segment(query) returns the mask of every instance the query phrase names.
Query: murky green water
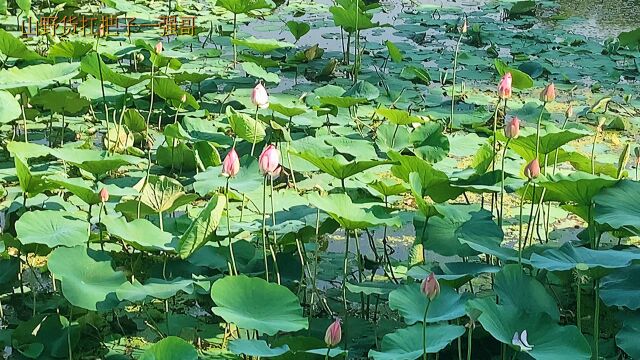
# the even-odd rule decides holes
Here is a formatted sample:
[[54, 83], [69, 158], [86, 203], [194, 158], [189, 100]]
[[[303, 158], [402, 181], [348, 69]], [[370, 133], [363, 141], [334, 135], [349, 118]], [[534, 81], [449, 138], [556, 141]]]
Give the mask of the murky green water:
[[628, 31], [637, 28], [639, 25], [637, 20], [640, 16], [640, 0], [559, 0], [559, 13], [565, 15], [577, 16], [585, 19], [582, 22], [570, 25], [568, 30], [576, 33], [601, 39], [617, 36], [621, 31]]

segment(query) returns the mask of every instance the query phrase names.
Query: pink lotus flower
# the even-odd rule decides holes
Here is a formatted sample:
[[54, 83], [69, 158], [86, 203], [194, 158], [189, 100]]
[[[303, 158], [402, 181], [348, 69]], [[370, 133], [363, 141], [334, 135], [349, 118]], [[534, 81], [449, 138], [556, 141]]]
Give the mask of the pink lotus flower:
[[434, 299], [439, 295], [440, 291], [440, 285], [433, 272], [432, 272], [421, 282], [421, 291], [424, 295], [428, 297], [431, 302]]
[[251, 96], [251, 102], [256, 106], [262, 109], [269, 108], [269, 96], [266, 89], [261, 82], [256, 85], [252, 91]]
[[272, 175], [278, 168], [280, 164], [280, 154], [277, 148], [272, 144], [270, 144], [264, 149], [259, 158], [259, 167], [262, 173]]
[[511, 73], [505, 73], [503, 77], [501, 79], [499, 83], [498, 90], [498, 94], [501, 100], [502, 99], [507, 99], [511, 97], [512, 93], [512, 77]]
[[226, 156], [222, 164], [222, 175], [226, 177], [235, 177], [238, 173], [240, 169], [239, 157], [237, 153], [233, 147]]
[[520, 125], [520, 121], [519, 118], [514, 116], [511, 120], [505, 122], [504, 131], [506, 137], [510, 139], [517, 138], [519, 134]]
[[99, 192], [99, 196], [102, 203], [103, 201], [103, 203], [107, 202], [109, 198], [109, 194], [107, 189], [106, 188], [102, 188]]
[[159, 42], [155, 45], [154, 49], [157, 54], [158, 54], [162, 53], [163, 49], [163, 47], [162, 42]]
[[540, 167], [539, 162], [537, 158], [535, 158], [525, 167], [524, 172], [525, 176], [530, 180], [531, 180], [539, 176], [540, 172]]
[[554, 83], [549, 83], [541, 93], [540, 97], [540, 101], [545, 102], [543, 103], [552, 102], [555, 100], [556, 96], [555, 86]]
[[340, 319], [336, 318], [334, 322], [330, 324], [326, 331], [324, 340], [328, 347], [333, 347], [340, 343], [341, 339], [341, 332], [342, 334]]

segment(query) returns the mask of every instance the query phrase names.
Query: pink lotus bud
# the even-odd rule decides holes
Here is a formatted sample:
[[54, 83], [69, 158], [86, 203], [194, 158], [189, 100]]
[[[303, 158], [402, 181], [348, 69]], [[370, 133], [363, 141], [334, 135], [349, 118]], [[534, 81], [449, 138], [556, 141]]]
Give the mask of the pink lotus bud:
[[434, 299], [439, 295], [440, 291], [440, 285], [433, 272], [432, 272], [421, 282], [421, 291], [424, 295], [428, 297], [431, 302]]
[[573, 107], [572, 105], [569, 105], [565, 112], [565, 116], [567, 119], [573, 116], [574, 112]]
[[512, 77], [511, 73], [505, 73], [503, 77], [501, 79], [499, 83], [498, 90], [498, 94], [501, 99], [507, 99], [511, 97], [512, 93]]
[[280, 177], [280, 175], [282, 171], [282, 166], [278, 166], [274, 171], [269, 174], [270, 175], [272, 180], [275, 180]]
[[555, 87], [554, 83], [549, 83], [541, 93], [540, 97], [540, 101], [544, 102], [545, 103], [554, 101], [556, 97]]
[[517, 138], [519, 134], [520, 121], [517, 116], [516, 118], [515, 116], [510, 120], [506, 122], [505, 121], [504, 132], [506, 137], [510, 139]]
[[328, 347], [333, 347], [340, 343], [341, 339], [341, 332], [342, 334], [340, 319], [336, 318], [336, 320], [331, 324], [329, 326], [326, 331], [324, 340]]
[[109, 198], [109, 194], [107, 189], [106, 188], [102, 188], [99, 192], [99, 196], [102, 203], [103, 201], [103, 203], [107, 202]]
[[274, 145], [270, 144], [264, 149], [259, 158], [259, 167], [262, 173], [266, 175], [267, 174], [272, 175], [276, 171], [280, 164], [280, 153]]
[[535, 158], [525, 167], [524, 172], [525, 176], [530, 180], [531, 180], [539, 176], [540, 172], [540, 167], [539, 162], [537, 158]]
[[226, 156], [222, 164], [222, 175], [226, 177], [235, 177], [238, 173], [240, 169], [239, 157], [237, 153], [233, 147]]
[[269, 108], [269, 96], [265, 88], [262, 83], [258, 83], [252, 91], [251, 96], [251, 102], [256, 106], [262, 109]]
[[163, 47], [162, 42], [159, 42], [155, 45], [154, 49], [157, 54], [158, 54], [162, 53], [163, 49]]

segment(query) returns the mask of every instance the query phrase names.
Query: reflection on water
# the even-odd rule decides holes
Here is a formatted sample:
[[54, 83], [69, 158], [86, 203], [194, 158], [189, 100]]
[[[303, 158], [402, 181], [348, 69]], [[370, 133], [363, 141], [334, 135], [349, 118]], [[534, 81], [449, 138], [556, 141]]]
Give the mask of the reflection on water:
[[640, 0], [559, 0], [560, 7], [559, 13], [564, 15], [577, 16], [586, 20], [570, 27], [570, 31], [580, 34], [594, 37], [600, 39], [604, 39], [617, 36], [620, 32], [632, 30], [638, 27], [637, 19], [640, 17]]

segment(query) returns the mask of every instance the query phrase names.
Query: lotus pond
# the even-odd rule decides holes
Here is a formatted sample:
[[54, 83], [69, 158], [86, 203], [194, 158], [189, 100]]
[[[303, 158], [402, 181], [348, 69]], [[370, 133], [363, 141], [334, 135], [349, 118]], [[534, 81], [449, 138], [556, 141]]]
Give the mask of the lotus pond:
[[331, 359], [640, 359], [640, 185], [638, 181], [640, 108], [638, 93], [640, 30], [631, 19], [639, 11], [636, 1], [481, 1], [423, 3], [414, 1], [128, 0], [0, 0], [0, 208], [2, 212], [0, 254], [0, 352], [6, 359]]

